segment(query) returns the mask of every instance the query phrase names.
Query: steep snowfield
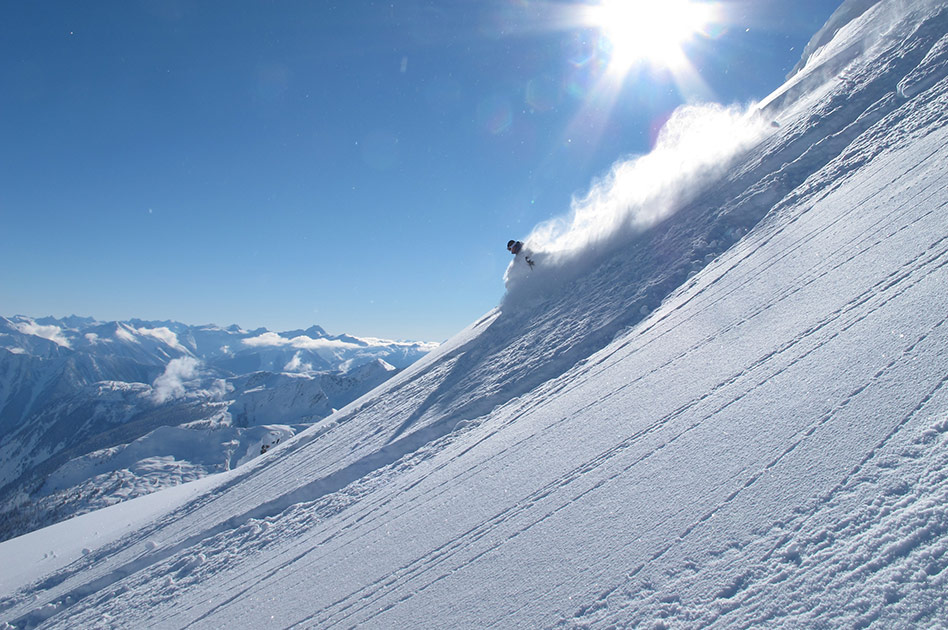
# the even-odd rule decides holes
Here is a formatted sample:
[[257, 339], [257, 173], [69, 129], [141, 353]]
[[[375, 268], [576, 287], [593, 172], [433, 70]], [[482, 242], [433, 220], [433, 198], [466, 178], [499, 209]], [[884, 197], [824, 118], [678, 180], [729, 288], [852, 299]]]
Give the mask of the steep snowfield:
[[849, 11], [810, 53], [805, 67], [762, 107], [761, 117], [778, 123], [752, 146], [729, 157], [729, 168], [676, 199], [657, 224], [624, 232], [606, 251], [589, 251], [591, 268], [572, 274], [507, 274], [511, 289], [500, 307], [373, 392], [234, 471], [105, 509], [0, 545], [0, 566], [18, 567], [1, 581], [0, 621], [17, 628], [351, 627], [948, 628], [948, 171], [948, 84], [945, 61], [948, 2], [891, 0]]

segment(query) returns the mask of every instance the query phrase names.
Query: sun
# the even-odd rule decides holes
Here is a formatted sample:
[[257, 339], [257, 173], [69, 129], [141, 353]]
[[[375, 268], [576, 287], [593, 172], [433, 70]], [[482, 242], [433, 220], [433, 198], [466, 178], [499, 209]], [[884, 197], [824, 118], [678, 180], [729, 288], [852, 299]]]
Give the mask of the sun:
[[603, 0], [599, 4], [587, 7], [586, 23], [598, 29], [603, 37], [611, 72], [624, 74], [635, 64], [646, 63], [656, 67], [674, 69], [686, 62], [682, 47], [688, 40], [706, 28], [712, 19], [710, 3], [704, 2], [695, 2], [688, 0]]

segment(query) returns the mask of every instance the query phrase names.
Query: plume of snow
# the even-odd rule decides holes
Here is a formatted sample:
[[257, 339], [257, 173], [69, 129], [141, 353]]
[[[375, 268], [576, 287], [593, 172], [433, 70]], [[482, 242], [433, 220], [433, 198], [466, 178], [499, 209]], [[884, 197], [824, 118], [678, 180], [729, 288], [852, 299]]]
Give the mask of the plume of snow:
[[[611, 250], [670, 216], [697, 196], [712, 179], [726, 171], [732, 159], [764, 138], [770, 128], [754, 106], [746, 108], [713, 104], [683, 106], [677, 109], [661, 131], [652, 152], [615, 163], [609, 173], [595, 181], [585, 197], [574, 198], [568, 215], [538, 224], [525, 241], [525, 247], [537, 263], [530, 273], [531, 283], [546, 275], [551, 283], [581, 263], [590, 264]], [[508, 268], [505, 280], [509, 290], [517, 282], [516, 259]]]
[[186, 392], [186, 383], [198, 377], [200, 362], [192, 357], [182, 357], [171, 360], [166, 367], [164, 373], [153, 382], [154, 390], [152, 396], [154, 401], [159, 404], [163, 403], [169, 400], [182, 397]]
[[584, 198], [574, 199], [569, 217], [553, 219], [537, 226], [526, 241], [534, 251], [565, 253], [588, 249], [648, 228], [671, 215], [698, 192], [709, 179], [723, 171], [732, 157], [761, 139], [767, 128], [761, 119], [738, 108], [713, 105], [679, 107], [661, 131], [655, 147], [649, 154], [615, 163], [607, 175], [595, 182]]

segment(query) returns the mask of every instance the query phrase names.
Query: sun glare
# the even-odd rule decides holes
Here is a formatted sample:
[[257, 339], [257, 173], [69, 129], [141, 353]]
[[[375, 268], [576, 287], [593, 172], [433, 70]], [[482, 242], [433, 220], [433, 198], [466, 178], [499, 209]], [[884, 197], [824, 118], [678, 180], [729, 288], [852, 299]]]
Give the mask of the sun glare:
[[603, 0], [600, 4], [589, 7], [588, 22], [602, 32], [608, 50], [610, 69], [614, 72], [623, 73], [636, 63], [647, 63], [657, 67], [674, 68], [685, 62], [682, 44], [706, 27], [711, 17], [708, 3], [692, 2], [688, 0]]

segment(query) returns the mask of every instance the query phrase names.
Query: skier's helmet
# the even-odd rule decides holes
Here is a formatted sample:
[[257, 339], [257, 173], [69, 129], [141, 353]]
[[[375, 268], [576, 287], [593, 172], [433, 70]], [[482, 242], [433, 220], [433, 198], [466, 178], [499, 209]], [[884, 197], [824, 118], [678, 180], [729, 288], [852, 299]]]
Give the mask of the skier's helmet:
[[507, 249], [509, 250], [513, 247], [516, 241], [514, 240], [510, 240], [509, 242], [508, 240]]

